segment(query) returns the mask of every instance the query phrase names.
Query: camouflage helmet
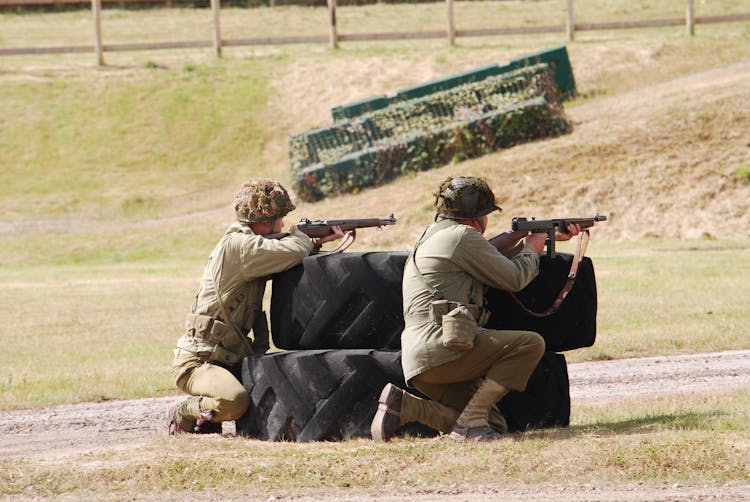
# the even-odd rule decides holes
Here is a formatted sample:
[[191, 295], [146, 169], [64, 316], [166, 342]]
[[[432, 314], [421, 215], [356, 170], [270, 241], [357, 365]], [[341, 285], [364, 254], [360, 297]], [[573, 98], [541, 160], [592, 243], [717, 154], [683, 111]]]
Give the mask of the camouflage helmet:
[[246, 182], [240, 188], [234, 200], [233, 205], [238, 221], [245, 223], [252, 223], [272, 221], [284, 216], [295, 209], [287, 191], [282, 185], [275, 181], [266, 179], [259, 179]]
[[472, 219], [481, 217], [501, 208], [496, 205], [494, 194], [484, 179], [473, 177], [450, 177], [443, 181], [435, 195], [436, 218], [441, 217], [452, 219]]

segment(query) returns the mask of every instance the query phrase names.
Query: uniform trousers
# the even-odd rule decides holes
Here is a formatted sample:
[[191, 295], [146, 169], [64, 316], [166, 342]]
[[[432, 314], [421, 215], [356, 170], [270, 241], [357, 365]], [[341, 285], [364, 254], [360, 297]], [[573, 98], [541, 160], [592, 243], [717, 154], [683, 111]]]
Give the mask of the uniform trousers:
[[[444, 433], [451, 431], [458, 417], [485, 378], [491, 379], [511, 391], [523, 391], [531, 374], [544, 353], [545, 345], [543, 338], [536, 333], [527, 331], [497, 330], [479, 328], [476, 335], [473, 348], [464, 352], [458, 359], [430, 369], [410, 379], [409, 384], [431, 399], [418, 401], [417, 420]], [[501, 432], [506, 432], [507, 426], [496, 404], [490, 411], [489, 422], [492, 427]]]
[[226, 368], [203, 360], [194, 353], [181, 349], [176, 349], [177, 353], [173, 363], [172, 372], [177, 388], [188, 394], [202, 397], [200, 405], [202, 411], [211, 411], [213, 415], [212, 422], [218, 422], [236, 420], [244, 414], [250, 403], [250, 396], [241, 382]]

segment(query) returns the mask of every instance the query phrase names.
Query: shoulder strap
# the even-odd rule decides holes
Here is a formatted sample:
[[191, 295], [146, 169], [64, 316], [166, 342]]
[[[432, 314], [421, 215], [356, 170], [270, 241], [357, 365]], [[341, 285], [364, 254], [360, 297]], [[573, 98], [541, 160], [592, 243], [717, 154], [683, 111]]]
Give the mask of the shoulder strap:
[[[222, 298], [218, 281], [209, 273], [209, 278], [214, 284], [217, 300], [225, 323], [229, 325], [241, 341], [249, 355], [253, 355], [253, 350], [249, 340], [235, 325], [230, 319], [228, 310]], [[225, 248], [221, 252], [221, 261], [223, 262], [224, 258]]]
[[441, 220], [441, 222], [434, 224], [426, 229], [425, 230], [410, 254], [411, 259], [417, 272], [419, 278], [423, 284], [433, 297], [439, 300], [444, 298], [443, 294], [428, 283], [425, 277], [421, 272], [417, 264], [415, 255], [420, 245], [425, 241], [439, 232], [449, 227], [447, 224], [440, 224], [444, 221], [450, 221], [448, 220]]

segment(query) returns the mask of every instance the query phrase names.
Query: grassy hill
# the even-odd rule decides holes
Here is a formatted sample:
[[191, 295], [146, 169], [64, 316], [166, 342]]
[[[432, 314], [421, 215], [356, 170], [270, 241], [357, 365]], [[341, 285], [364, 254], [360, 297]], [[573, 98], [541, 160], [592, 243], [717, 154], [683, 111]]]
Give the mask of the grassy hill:
[[[224, 61], [194, 52], [115, 53], [107, 56], [110, 66], [96, 70], [88, 56], [13, 58], [0, 76], [0, 163], [1, 261], [5, 266], [24, 263], [157, 258], [196, 251], [201, 256], [232, 216], [227, 206], [236, 187], [247, 178], [267, 175], [289, 183], [286, 137], [330, 122], [331, 107], [495, 62], [560, 43], [557, 34], [462, 40], [452, 49], [442, 41], [349, 43], [336, 52], [317, 45], [227, 50]], [[431, 216], [432, 190], [448, 174], [475, 173], [489, 177], [506, 212], [494, 220], [493, 232], [507, 229], [511, 216], [532, 215], [542, 217], [600, 212], [613, 216], [596, 234], [621, 240], [663, 235], [668, 238], [745, 237], [749, 234], [750, 167], [747, 104], [750, 97], [750, 29], [746, 23], [700, 26], [696, 37], [687, 37], [682, 28], [580, 33], [568, 49], [581, 97], [565, 106], [576, 127], [572, 135], [538, 142], [398, 180], [387, 186], [315, 204], [302, 203], [287, 219], [288, 224], [302, 216], [315, 217], [398, 215], [401, 224], [376, 236], [360, 235], [361, 245], [382, 249], [407, 247]], [[55, 234], [56, 247], [43, 246], [40, 232]], [[183, 234], [190, 233], [191, 246], [185, 251]]]

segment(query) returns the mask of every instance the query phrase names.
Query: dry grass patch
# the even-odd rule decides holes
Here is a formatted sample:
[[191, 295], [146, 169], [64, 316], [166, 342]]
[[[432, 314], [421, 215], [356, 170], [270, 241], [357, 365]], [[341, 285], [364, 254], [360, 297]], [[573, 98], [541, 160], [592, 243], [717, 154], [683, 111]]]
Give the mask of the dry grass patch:
[[110, 492], [144, 497], [173, 496], [182, 493], [220, 493], [226, 497], [263, 497], [329, 493], [336, 491], [360, 493], [432, 493], [481, 487], [488, 490], [548, 484], [605, 486], [634, 482], [700, 484], [750, 481], [750, 438], [748, 434], [750, 401], [745, 391], [726, 394], [631, 400], [580, 405], [571, 428], [515, 434], [493, 444], [459, 444], [447, 438], [402, 438], [387, 444], [355, 439], [338, 443], [272, 443], [229, 437], [198, 437], [156, 438], [152, 444], [141, 449], [88, 454], [61, 462], [17, 462], [2, 474], [4, 495], [19, 493], [47, 497], [64, 493], [95, 497]]

